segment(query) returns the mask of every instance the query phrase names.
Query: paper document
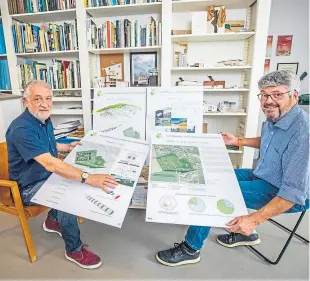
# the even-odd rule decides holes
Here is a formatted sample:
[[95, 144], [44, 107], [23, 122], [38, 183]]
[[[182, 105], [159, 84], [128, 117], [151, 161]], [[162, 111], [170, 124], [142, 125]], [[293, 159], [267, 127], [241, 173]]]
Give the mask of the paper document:
[[147, 155], [149, 151], [149, 145], [144, 141], [136, 140], [127, 138], [120, 139], [104, 135], [91, 130], [82, 140], [82, 145], [74, 148], [64, 161], [69, 164], [77, 168], [90, 174], [110, 174], [114, 177], [119, 180], [118, 186], [113, 190], [109, 194], [99, 188], [73, 181], [68, 180], [55, 174], [52, 174], [32, 199], [32, 202], [72, 214], [120, 228], [121, 227]]
[[152, 88], [148, 89], [147, 102], [147, 139], [150, 139], [154, 132], [168, 132], [187, 133], [191, 134], [198, 133], [202, 133], [203, 125], [203, 87], [172, 87], [167, 89], [163, 88]]
[[200, 134], [196, 135], [167, 133], [157, 133], [152, 139], [148, 193], [147, 202], [146, 221], [151, 222], [191, 225], [225, 227], [226, 223], [233, 219], [234, 217], [247, 214], [247, 211], [243, 197], [222, 137], [218, 134]]
[[101, 132], [106, 135], [114, 136], [119, 138], [126, 137], [145, 140], [145, 129], [146, 107], [146, 90], [141, 88], [108, 88], [104, 89], [94, 89], [94, 94], [93, 129]]

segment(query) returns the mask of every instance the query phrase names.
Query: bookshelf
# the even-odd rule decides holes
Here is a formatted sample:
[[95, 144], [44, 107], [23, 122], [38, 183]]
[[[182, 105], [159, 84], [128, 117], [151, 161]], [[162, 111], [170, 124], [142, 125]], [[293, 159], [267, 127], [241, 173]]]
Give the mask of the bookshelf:
[[[204, 122], [208, 122], [208, 132], [228, 131], [236, 134], [240, 134], [238, 127], [239, 122], [244, 123], [244, 136], [251, 137], [256, 136], [259, 108], [259, 104], [256, 97], [257, 89], [256, 83], [263, 74], [265, 55], [265, 47], [268, 31], [271, 0], [196, 0], [164, 0], [160, 2], [122, 5], [98, 7], [84, 7], [84, 1], [76, 1], [76, 7], [61, 10], [30, 13], [14, 14], [9, 13], [9, 1], [3, 0], [0, 4], [1, 15], [0, 20], [3, 24], [7, 51], [6, 55], [0, 55], [0, 59], [7, 59], [12, 88], [11, 92], [16, 95], [22, 95], [23, 91], [19, 86], [18, 80], [19, 74], [16, 66], [24, 60], [34, 60], [48, 64], [54, 59], [73, 61], [79, 59], [81, 83], [80, 87], [73, 89], [53, 89], [53, 93], [76, 91], [82, 95], [70, 97], [66, 95], [54, 97], [54, 111], [52, 117], [56, 124], [76, 118], [84, 122], [85, 132], [92, 128], [92, 114], [93, 78], [100, 76], [100, 55], [124, 54], [124, 72], [125, 80], [130, 81], [130, 53], [156, 52], [159, 71], [159, 86], [168, 87], [174, 86], [179, 77], [189, 80], [195, 80], [204, 81], [210, 75], [217, 80], [225, 80], [227, 84], [224, 89], [216, 89], [204, 88], [204, 99], [216, 102], [227, 100], [236, 102], [240, 107], [245, 108], [246, 113], [204, 113]], [[161, 44], [147, 47], [97, 48], [90, 48], [87, 41], [87, 19], [91, 19], [100, 27], [105, 21], [114, 20], [135, 19], [144, 23], [144, 19], [151, 16], [157, 21], [161, 22]], [[41, 24], [70, 22], [76, 20], [78, 45], [78, 50], [23, 53], [15, 53], [11, 26], [16, 22], [36, 24]], [[208, 5], [226, 5], [228, 13], [228, 20], [236, 20], [242, 17], [246, 22], [247, 28], [246, 32], [237, 32], [218, 34], [194, 34], [172, 35], [171, 30], [178, 29], [190, 29], [191, 12], [203, 11], [207, 10]], [[188, 43], [188, 63], [204, 61], [206, 67], [175, 67], [174, 62], [174, 45], [181, 43]], [[251, 167], [254, 154], [252, 150], [245, 148], [244, 151], [229, 151], [233, 164], [239, 167]], [[235, 66], [215, 66], [217, 61], [229, 59], [240, 58], [244, 60], [245, 65]], [[67, 107], [81, 107], [84, 109], [63, 109]]]

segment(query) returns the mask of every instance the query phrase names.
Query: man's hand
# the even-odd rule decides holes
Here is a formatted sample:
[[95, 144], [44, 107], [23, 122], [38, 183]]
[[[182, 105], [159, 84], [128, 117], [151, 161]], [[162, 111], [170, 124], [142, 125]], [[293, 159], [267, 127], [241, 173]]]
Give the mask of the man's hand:
[[110, 192], [108, 188], [107, 187], [114, 189], [118, 183], [111, 175], [105, 174], [90, 174], [86, 180], [86, 183], [94, 187], [98, 187], [105, 191], [107, 193], [109, 193]]
[[238, 146], [238, 138], [233, 135], [232, 134], [223, 132], [222, 135], [224, 141], [226, 145], [231, 145]]
[[243, 235], [248, 236], [252, 234], [258, 223], [257, 222], [254, 216], [248, 215], [244, 215], [246, 216], [241, 216], [237, 217], [228, 223], [226, 224], [230, 231], [235, 233], [239, 233]]
[[82, 143], [78, 141], [74, 141], [76, 142], [71, 142], [68, 146], [68, 152], [71, 152], [74, 148], [76, 145], [82, 145]]

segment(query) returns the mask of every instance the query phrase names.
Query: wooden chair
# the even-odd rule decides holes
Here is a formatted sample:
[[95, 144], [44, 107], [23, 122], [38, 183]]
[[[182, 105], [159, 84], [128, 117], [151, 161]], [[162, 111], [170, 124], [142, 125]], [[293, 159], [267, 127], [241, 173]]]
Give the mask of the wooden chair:
[[[40, 214], [49, 209], [43, 206], [23, 206], [19, 190], [17, 183], [13, 181], [9, 181], [8, 168], [8, 156], [6, 142], [0, 144], [0, 211], [19, 217], [21, 227], [28, 253], [30, 261], [32, 262], [36, 261], [36, 254], [33, 242], [29, 228], [27, 220]], [[79, 223], [82, 223], [83, 219], [82, 218], [78, 218]], [[13, 200], [12, 199], [10, 193], [12, 194]]]

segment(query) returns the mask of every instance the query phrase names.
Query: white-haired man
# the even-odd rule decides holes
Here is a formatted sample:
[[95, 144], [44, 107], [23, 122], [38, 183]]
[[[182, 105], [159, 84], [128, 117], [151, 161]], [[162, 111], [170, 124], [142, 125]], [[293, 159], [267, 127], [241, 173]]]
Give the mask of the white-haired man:
[[[255, 231], [257, 225], [264, 223], [267, 219], [285, 212], [301, 212], [309, 208], [309, 119], [307, 114], [297, 105], [300, 82], [297, 76], [288, 71], [276, 71], [263, 76], [258, 84], [260, 92], [258, 96], [263, 111], [267, 119], [264, 125], [261, 137], [240, 139], [228, 133], [223, 133], [223, 139], [227, 145], [245, 146], [260, 149], [260, 157], [256, 169], [236, 169], [235, 171], [247, 208], [257, 210], [249, 215], [237, 217], [227, 224], [230, 233], [217, 236], [218, 243], [227, 247], [233, 247], [243, 245], [256, 245], [261, 242]], [[176, 266], [185, 264], [196, 263], [200, 261], [200, 250], [211, 228], [200, 226], [190, 226], [182, 243], [175, 243], [174, 247], [157, 253], [156, 258], [160, 263], [170, 266]]]
[[[11, 123], [6, 133], [6, 138], [8, 150], [10, 179], [18, 182], [22, 200], [24, 205], [33, 205], [30, 200], [52, 173], [55, 173], [65, 178], [100, 188], [107, 192], [107, 187], [115, 188], [117, 182], [110, 175], [96, 174], [88, 174], [73, 167], [57, 158], [58, 152], [63, 151], [69, 152], [79, 143], [75, 142], [68, 144], [57, 144], [53, 132], [53, 127], [50, 117], [52, 109], [52, 91], [49, 85], [42, 81], [38, 81], [34, 80], [25, 87], [23, 101], [26, 107], [25, 111]], [[102, 263], [100, 258], [89, 250], [80, 240], [80, 233], [76, 216], [63, 212], [51, 209], [43, 225], [44, 231], [58, 233], [63, 239], [65, 243], [65, 257], [69, 260], [77, 264], [81, 267], [91, 269], [99, 267]]]

